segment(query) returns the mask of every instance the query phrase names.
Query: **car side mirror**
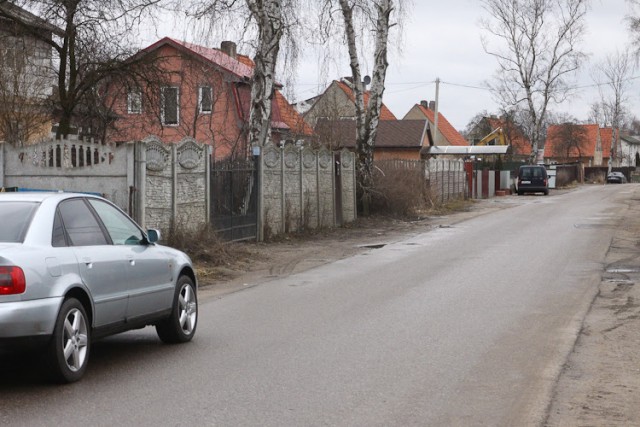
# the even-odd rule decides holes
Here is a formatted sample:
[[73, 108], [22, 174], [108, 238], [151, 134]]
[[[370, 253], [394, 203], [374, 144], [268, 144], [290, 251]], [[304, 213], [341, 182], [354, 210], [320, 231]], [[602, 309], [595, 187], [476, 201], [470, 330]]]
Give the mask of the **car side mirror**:
[[149, 243], [155, 243], [159, 241], [161, 237], [161, 234], [159, 230], [155, 229], [148, 229], [147, 232], [147, 239]]

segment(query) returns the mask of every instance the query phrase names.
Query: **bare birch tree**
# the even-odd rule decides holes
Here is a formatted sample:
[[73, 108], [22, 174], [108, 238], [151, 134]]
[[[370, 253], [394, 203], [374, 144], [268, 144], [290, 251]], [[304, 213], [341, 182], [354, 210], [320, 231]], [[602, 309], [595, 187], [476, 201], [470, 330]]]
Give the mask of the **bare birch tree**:
[[[187, 13], [199, 20], [206, 19], [200, 32], [203, 38], [210, 38], [212, 33], [221, 31], [219, 22], [230, 19], [241, 30], [236, 32], [253, 51], [254, 72], [251, 82], [251, 99], [249, 115], [249, 122], [247, 126], [248, 142], [249, 146], [264, 146], [271, 142], [271, 129], [272, 103], [277, 85], [276, 72], [283, 69], [278, 65], [283, 61], [294, 68], [298, 50], [296, 33], [301, 5], [300, 0], [192, 0], [190, 3], [194, 12]], [[286, 44], [286, 52], [282, 52], [280, 47]]]
[[491, 84], [492, 92], [504, 109], [516, 108], [523, 113], [521, 127], [527, 131], [527, 135], [532, 145], [532, 160], [536, 159], [540, 145], [544, 141], [547, 114], [550, 104], [559, 104], [568, 99], [571, 94], [569, 79], [586, 57], [577, 47], [585, 31], [584, 23], [588, 0], [481, 0], [488, 16], [480, 22], [489, 37], [483, 37], [483, 46], [486, 52], [496, 58], [498, 65], [495, 81]]
[[[394, 11], [399, 18], [402, 14], [403, 0], [338, 0], [336, 9], [336, 0], [326, 0], [323, 5], [322, 32], [328, 34], [334, 31], [336, 24], [332, 14], [339, 10], [349, 56], [356, 115], [356, 146], [358, 191], [364, 215], [368, 215], [373, 187], [373, 153], [381, 109], [388, 63], [388, 53], [390, 30], [395, 25], [391, 17]], [[368, 93], [368, 100], [365, 106], [365, 92], [361, 67], [362, 56], [359, 47], [365, 34], [370, 31], [374, 39], [373, 62], [371, 76], [371, 87]]]
[[631, 54], [627, 49], [608, 55], [604, 61], [595, 66], [593, 77], [598, 86], [600, 95], [600, 102], [593, 105], [592, 108], [595, 118], [599, 119], [598, 124], [612, 127], [612, 134], [610, 143], [611, 150], [608, 164], [609, 172], [613, 166], [619, 166], [621, 159], [620, 130], [624, 125], [624, 120], [626, 111], [625, 107], [628, 100], [628, 93], [631, 83], [630, 77], [633, 70], [633, 62]]
[[271, 107], [274, 94], [274, 87], [277, 62], [280, 46], [280, 42], [284, 32], [284, 21], [282, 5], [280, 0], [247, 0], [247, 4], [258, 27], [258, 38], [254, 61], [255, 65], [251, 90], [251, 103], [249, 121], [248, 141], [250, 146], [264, 146], [271, 138]]

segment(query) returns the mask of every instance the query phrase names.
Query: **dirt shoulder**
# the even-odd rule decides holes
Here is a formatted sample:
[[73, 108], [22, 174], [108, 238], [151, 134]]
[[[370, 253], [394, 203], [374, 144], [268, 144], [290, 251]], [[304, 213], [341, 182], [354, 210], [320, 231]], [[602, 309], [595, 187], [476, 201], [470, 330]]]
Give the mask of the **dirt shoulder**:
[[598, 293], [585, 319], [579, 336], [559, 379], [549, 412], [546, 426], [640, 426], [640, 285], [640, 253], [640, 189], [634, 186], [624, 208], [624, 217], [616, 227], [616, 232], [607, 255], [603, 274]]

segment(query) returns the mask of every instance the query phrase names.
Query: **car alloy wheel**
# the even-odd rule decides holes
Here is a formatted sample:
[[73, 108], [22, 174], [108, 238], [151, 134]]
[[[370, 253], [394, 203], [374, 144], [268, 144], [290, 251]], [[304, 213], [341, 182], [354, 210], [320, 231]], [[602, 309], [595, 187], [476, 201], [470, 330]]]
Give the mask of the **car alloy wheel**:
[[47, 353], [48, 362], [50, 373], [56, 382], [73, 382], [78, 380], [82, 377], [87, 366], [90, 350], [90, 329], [87, 321], [88, 317], [82, 304], [77, 299], [71, 298], [64, 301], [61, 308], [55, 325], [53, 337], [49, 346]]
[[164, 343], [183, 343], [191, 340], [195, 333], [197, 325], [197, 312], [198, 308], [197, 295], [197, 290], [192, 280], [187, 276], [181, 276], [177, 282], [173, 306], [170, 316], [156, 324], [156, 330], [159, 337]]
[[197, 318], [197, 304], [195, 292], [191, 284], [184, 284], [180, 291], [178, 300], [179, 304], [179, 322], [183, 332], [187, 335], [191, 335], [195, 329]]

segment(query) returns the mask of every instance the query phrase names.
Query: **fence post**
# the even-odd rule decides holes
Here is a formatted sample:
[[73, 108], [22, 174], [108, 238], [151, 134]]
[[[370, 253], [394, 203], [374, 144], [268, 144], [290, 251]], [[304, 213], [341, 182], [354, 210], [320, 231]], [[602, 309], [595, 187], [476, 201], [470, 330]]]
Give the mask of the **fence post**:
[[305, 218], [304, 195], [304, 190], [303, 186], [304, 180], [303, 173], [304, 175], [303, 156], [303, 151], [301, 146], [299, 152], [299, 172], [300, 176], [299, 183], [299, 189], [300, 211], [299, 215], [300, 215], [299, 229], [304, 227], [305, 222]]
[[[0, 142], [0, 188], [4, 188], [4, 168], [5, 162], [4, 163], [5, 154], [4, 156], [5, 148], [5, 142]], [[24, 157], [23, 161], [27, 161], [26, 157], [25, 159]]]
[[137, 204], [137, 212], [138, 216], [137, 221], [143, 229], [146, 229], [146, 212], [145, 208], [146, 204], [146, 144], [143, 142], [136, 142], [136, 171], [137, 169], [136, 177], [137, 185], [134, 186], [138, 189], [136, 196]]
[[281, 215], [280, 222], [281, 228], [280, 233], [284, 234], [286, 230], [286, 217], [285, 212], [286, 206], [285, 193], [286, 189], [285, 182], [285, 154], [283, 146], [280, 150], [281, 174], [281, 187], [280, 192], [281, 192], [280, 196], [281, 204]]
[[178, 178], [178, 172], [177, 149], [177, 144], [171, 144], [171, 168], [172, 180], [171, 203], [171, 215], [170, 226], [174, 229], [178, 228], [177, 219], [177, 200]]
[[204, 157], [205, 167], [205, 184], [204, 188], [205, 208], [205, 223], [208, 224], [211, 222], [211, 168], [212, 146], [208, 144], [205, 147]]
[[264, 241], [264, 203], [263, 199], [264, 195], [263, 186], [264, 179], [263, 178], [263, 162], [264, 160], [262, 147], [254, 147], [255, 160], [255, 164], [257, 168], [257, 204], [256, 208], [257, 212], [257, 226], [257, 241], [260, 242]]

